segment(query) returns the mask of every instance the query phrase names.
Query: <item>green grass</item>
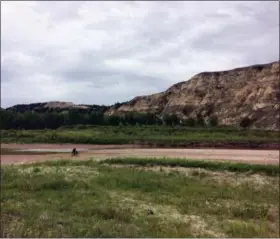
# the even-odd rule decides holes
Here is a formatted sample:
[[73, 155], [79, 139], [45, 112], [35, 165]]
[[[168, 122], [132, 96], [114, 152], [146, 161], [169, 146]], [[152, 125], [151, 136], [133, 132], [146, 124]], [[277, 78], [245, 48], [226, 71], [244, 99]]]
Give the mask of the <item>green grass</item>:
[[3, 143], [74, 143], [97, 144], [127, 144], [136, 143], [159, 144], [181, 145], [192, 142], [195, 143], [199, 142], [222, 143], [232, 143], [234, 142], [250, 144], [250, 143], [279, 142], [279, 133], [275, 132], [251, 130], [241, 130], [229, 128], [191, 128], [179, 126], [174, 127], [160, 126], [86, 126], [80, 127], [62, 128], [55, 130], [1, 130], [1, 139]]
[[113, 159], [108, 159], [99, 163], [116, 164], [128, 165], [147, 166], [164, 166], [175, 167], [198, 168], [205, 168], [209, 170], [219, 171], [223, 171], [225, 170], [233, 172], [243, 172], [260, 173], [264, 173], [270, 176], [276, 176], [280, 174], [280, 170], [279, 165], [275, 165], [253, 164], [239, 163], [225, 162], [221, 162], [205, 160], [196, 160], [176, 159], [172, 159], [168, 158], [164, 159], [150, 158], [111, 158]]
[[[2, 166], [1, 171], [2, 192], [1, 197], [1, 219], [2, 223], [1, 232], [1, 237], [278, 237], [278, 217], [274, 215], [275, 222], [271, 220], [271, 210], [277, 208], [279, 203], [279, 180], [278, 175], [268, 176], [257, 171], [245, 172], [231, 172], [227, 170], [222, 171], [216, 167], [209, 171], [209, 165], [200, 165], [201, 168], [189, 168], [186, 164], [182, 171], [177, 167], [164, 167], [169, 164], [150, 167], [144, 165], [133, 167], [126, 165], [108, 165], [108, 160], [102, 164], [92, 160], [81, 161], [61, 160], [33, 164]], [[167, 159], [161, 159], [160, 162], [172, 162]]]

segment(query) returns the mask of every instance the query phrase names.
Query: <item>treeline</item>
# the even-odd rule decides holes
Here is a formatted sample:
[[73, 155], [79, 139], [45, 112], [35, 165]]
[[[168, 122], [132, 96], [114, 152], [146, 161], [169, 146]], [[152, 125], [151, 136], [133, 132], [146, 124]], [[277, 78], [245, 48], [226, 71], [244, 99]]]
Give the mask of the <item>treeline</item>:
[[132, 113], [128, 113], [122, 116], [113, 115], [113, 116], [104, 115], [104, 113], [100, 111], [86, 111], [79, 109], [73, 109], [59, 112], [52, 110], [41, 112], [30, 111], [20, 112], [13, 110], [6, 110], [0, 109], [1, 129], [55, 129], [62, 126], [81, 125], [110, 125], [112, 126], [123, 125], [182, 125], [191, 127], [214, 126], [218, 126], [218, 120], [215, 116], [206, 121], [203, 117], [199, 116], [195, 118], [189, 118], [185, 120], [181, 120], [175, 115], [166, 115], [160, 118], [160, 117], [154, 114]]

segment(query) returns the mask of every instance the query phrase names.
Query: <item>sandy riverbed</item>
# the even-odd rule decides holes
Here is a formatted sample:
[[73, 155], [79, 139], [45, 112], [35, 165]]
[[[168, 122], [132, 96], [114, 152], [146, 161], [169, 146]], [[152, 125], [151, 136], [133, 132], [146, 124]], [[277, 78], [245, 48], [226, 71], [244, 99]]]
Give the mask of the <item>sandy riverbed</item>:
[[[264, 164], [279, 164], [279, 150], [248, 150], [226, 149], [195, 149], [163, 148], [139, 148], [133, 145], [93, 145], [71, 144], [1, 144], [1, 148], [18, 149], [70, 149], [76, 147], [79, 151], [79, 148], [88, 149], [88, 152], [81, 152], [79, 156], [74, 159], [86, 159], [93, 158], [97, 160], [101, 159], [117, 157], [127, 157], [131, 156], [136, 157], [161, 157], [180, 158], [193, 159], [223, 160], [240, 162]], [[68, 153], [41, 155], [27, 155], [26, 153], [22, 155], [1, 155], [1, 164], [22, 163], [60, 159], [67, 159], [72, 158]]]

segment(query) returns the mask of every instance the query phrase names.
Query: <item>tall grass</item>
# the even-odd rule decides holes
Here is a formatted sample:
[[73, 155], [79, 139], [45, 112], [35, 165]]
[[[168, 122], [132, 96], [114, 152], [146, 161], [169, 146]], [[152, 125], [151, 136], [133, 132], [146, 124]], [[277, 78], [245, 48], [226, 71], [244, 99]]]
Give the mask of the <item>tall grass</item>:
[[81, 128], [74, 127], [72, 128], [62, 128], [55, 130], [1, 130], [1, 139], [3, 143], [73, 143], [96, 144], [132, 144], [136, 143], [157, 144], [168, 143], [166, 144], [182, 145], [188, 143], [206, 142], [213, 143], [232, 143], [259, 144], [267, 142], [279, 143], [279, 134], [276, 132], [249, 130], [241, 130], [229, 128], [191, 128], [179, 126], [174, 127], [160, 126], [94, 126]]
[[162, 166], [175, 167], [198, 168], [204, 168], [209, 170], [220, 171], [243, 172], [259, 173], [263, 173], [270, 176], [275, 176], [279, 175], [280, 171], [279, 165], [275, 165], [253, 164], [238, 163], [220, 162], [215, 162], [208, 160], [209, 161], [180, 159], [160, 158], [162, 159], [154, 158], [114, 158], [100, 161], [101, 164], [107, 163], [105, 164], [118, 164], [127, 165], [150, 166]]
[[[2, 166], [1, 171], [1, 237], [108, 237], [126, 238], [141, 237], [219, 237], [278, 237], [279, 222], [277, 215], [271, 214], [270, 209], [279, 207], [279, 187], [277, 178], [262, 175], [258, 175], [264, 183], [255, 182], [253, 176], [249, 174], [239, 173], [235, 175], [236, 179], [243, 178], [250, 178], [254, 180], [242, 182], [240, 179], [238, 185], [233, 179], [233, 184], [229, 184], [221, 172], [219, 178], [210, 171], [204, 171], [207, 175], [203, 178], [195, 176], [195, 168], [191, 177], [178, 172], [176, 173], [156, 172], [139, 168], [116, 168], [106, 164], [99, 164], [93, 161], [68, 161], [44, 162], [26, 165]], [[272, 216], [275, 222], [269, 221]]]

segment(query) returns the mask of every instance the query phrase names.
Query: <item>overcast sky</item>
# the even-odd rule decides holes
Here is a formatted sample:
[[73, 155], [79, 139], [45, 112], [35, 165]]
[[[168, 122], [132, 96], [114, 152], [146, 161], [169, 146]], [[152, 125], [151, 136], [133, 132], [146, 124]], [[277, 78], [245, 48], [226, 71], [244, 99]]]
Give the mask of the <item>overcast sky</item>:
[[173, 84], [185, 80], [202, 71], [225, 70], [242, 66], [269, 62], [279, 60], [279, 1], [243, 2], [232, 1], [210, 2], [173, 1], [167, 2], [137, 2], [121, 1], [87, 2], [83, 1], [55, 2], [23, 2], [1, 1], [1, 106], [6, 107], [14, 104], [53, 101], [71, 101], [78, 104], [110, 104], [129, 100], [136, 96], [159, 92], [165, 90]]

